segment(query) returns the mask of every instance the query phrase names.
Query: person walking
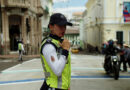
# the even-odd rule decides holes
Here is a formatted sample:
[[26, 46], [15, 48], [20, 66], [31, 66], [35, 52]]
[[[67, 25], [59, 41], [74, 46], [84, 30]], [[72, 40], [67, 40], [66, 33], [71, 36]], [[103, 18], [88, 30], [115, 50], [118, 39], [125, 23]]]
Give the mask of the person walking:
[[122, 71], [125, 72], [127, 71], [127, 64], [126, 66], [127, 61], [125, 59], [125, 47], [124, 49], [125, 45], [126, 44], [123, 45], [122, 43], [120, 46], [121, 51], [120, 54], [120, 58], [119, 67], [121, 72], [121, 64], [123, 63], [123, 70]]
[[59, 13], [54, 13], [50, 18], [50, 20], [48, 26], [51, 32], [50, 31], [50, 35], [43, 39], [40, 50], [40, 53], [42, 65], [44, 70], [45, 78], [44, 82], [40, 89], [41, 90], [70, 90], [71, 70], [71, 60], [69, 51], [70, 47], [70, 44], [68, 40], [66, 39], [62, 39], [62, 38], [64, 35], [66, 30], [66, 26], [72, 26], [72, 23], [68, 22], [66, 18], [63, 14]]
[[124, 53], [125, 57], [125, 61], [128, 62], [129, 68], [130, 66], [130, 49], [128, 45], [126, 43], [125, 45], [125, 49]]
[[25, 52], [24, 49], [23, 42], [20, 40], [19, 39], [18, 44], [19, 56], [19, 61], [23, 61], [22, 57], [24, 52]]

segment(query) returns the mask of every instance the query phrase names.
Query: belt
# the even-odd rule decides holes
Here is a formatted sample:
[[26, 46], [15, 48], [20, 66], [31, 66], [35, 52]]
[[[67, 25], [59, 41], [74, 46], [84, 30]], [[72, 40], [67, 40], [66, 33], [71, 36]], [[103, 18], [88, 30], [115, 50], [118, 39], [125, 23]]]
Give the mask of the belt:
[[48, 85], [47, 86], [46, 80], [45, 80], [40, 90], [68, 90], [66, 89], [53, 88]]

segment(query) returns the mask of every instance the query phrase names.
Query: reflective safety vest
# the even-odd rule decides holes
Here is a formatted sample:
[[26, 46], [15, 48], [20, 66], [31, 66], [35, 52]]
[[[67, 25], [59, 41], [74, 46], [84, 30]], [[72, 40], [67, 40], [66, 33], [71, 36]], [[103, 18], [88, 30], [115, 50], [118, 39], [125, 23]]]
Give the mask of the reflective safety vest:
[[57, 49], [61, 48], [60, 47], [59, 43], [61, 43], [59, 41], [49, 37], [50, 38], [45, 39], [42, 43], [40, 50], [41, 54], [40, 54], [43, 67], [44, 71], [47, 84], [48, 85], [53, 88], [66, 89], [70, 88], [71, 73], [71, 61], [70, 52], [67, 59], [68, 60], [66, 64], [65, 65], [64, 70], [63, 68], [62, 75], [59, 77], [55, 75], [55, 74], [50, 67], [47, 62], [45, 58], [42, 53], [42, 50], [45, 45], [45, 44], [49, 43], [55, 46], [57, 53], [57, 55], [59, 55], [61, 54], [57, 51], [61, 51]]
[[18, 45], [18, 50], [22, 50], [22, 44], [20, 42]]

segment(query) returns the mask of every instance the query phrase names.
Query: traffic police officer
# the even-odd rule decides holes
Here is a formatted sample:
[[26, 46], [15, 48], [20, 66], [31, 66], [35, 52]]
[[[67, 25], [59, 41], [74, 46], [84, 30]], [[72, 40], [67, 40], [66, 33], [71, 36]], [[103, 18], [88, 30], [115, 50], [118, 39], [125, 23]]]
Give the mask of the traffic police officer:
[[62, 39], [62, 38], [64, 35], [66, 30], [66, 26], [72, 26], [72, 23], [68, 22], [66, 18], [63, 14], [59, 13], [55, 13], [50, 17], [50, 21], [48, 26], [51, 32], [49, 36], [43, 39], [41, 46], [40, 53], [42, 63], [44, 71], [45, 77], [44, 83], [43, 84], [40, 90], [68, 90], [70, 88], [71, 72], [71, 60], [69, 51], [70, 47], [70, 44], [68, 40], [66, 39]]
[[23, 61], [22, 58], [22, 56], [25, 51], [24, 50], [23, 43], [20, 39], [18, 42], [18, 44], [19, 56], [19, 61]]

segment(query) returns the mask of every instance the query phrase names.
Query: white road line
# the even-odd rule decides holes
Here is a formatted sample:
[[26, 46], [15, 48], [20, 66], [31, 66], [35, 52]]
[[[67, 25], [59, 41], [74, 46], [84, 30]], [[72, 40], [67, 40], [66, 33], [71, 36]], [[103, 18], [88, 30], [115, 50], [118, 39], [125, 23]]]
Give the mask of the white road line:
[[0, 84], [0, 86], [10, 85], [23, 84], [34, 83], [43, 82], [45, 80], [41, 80], [37, 81], [33, 81], [27, 82], [23, 82], [11, 83]]

